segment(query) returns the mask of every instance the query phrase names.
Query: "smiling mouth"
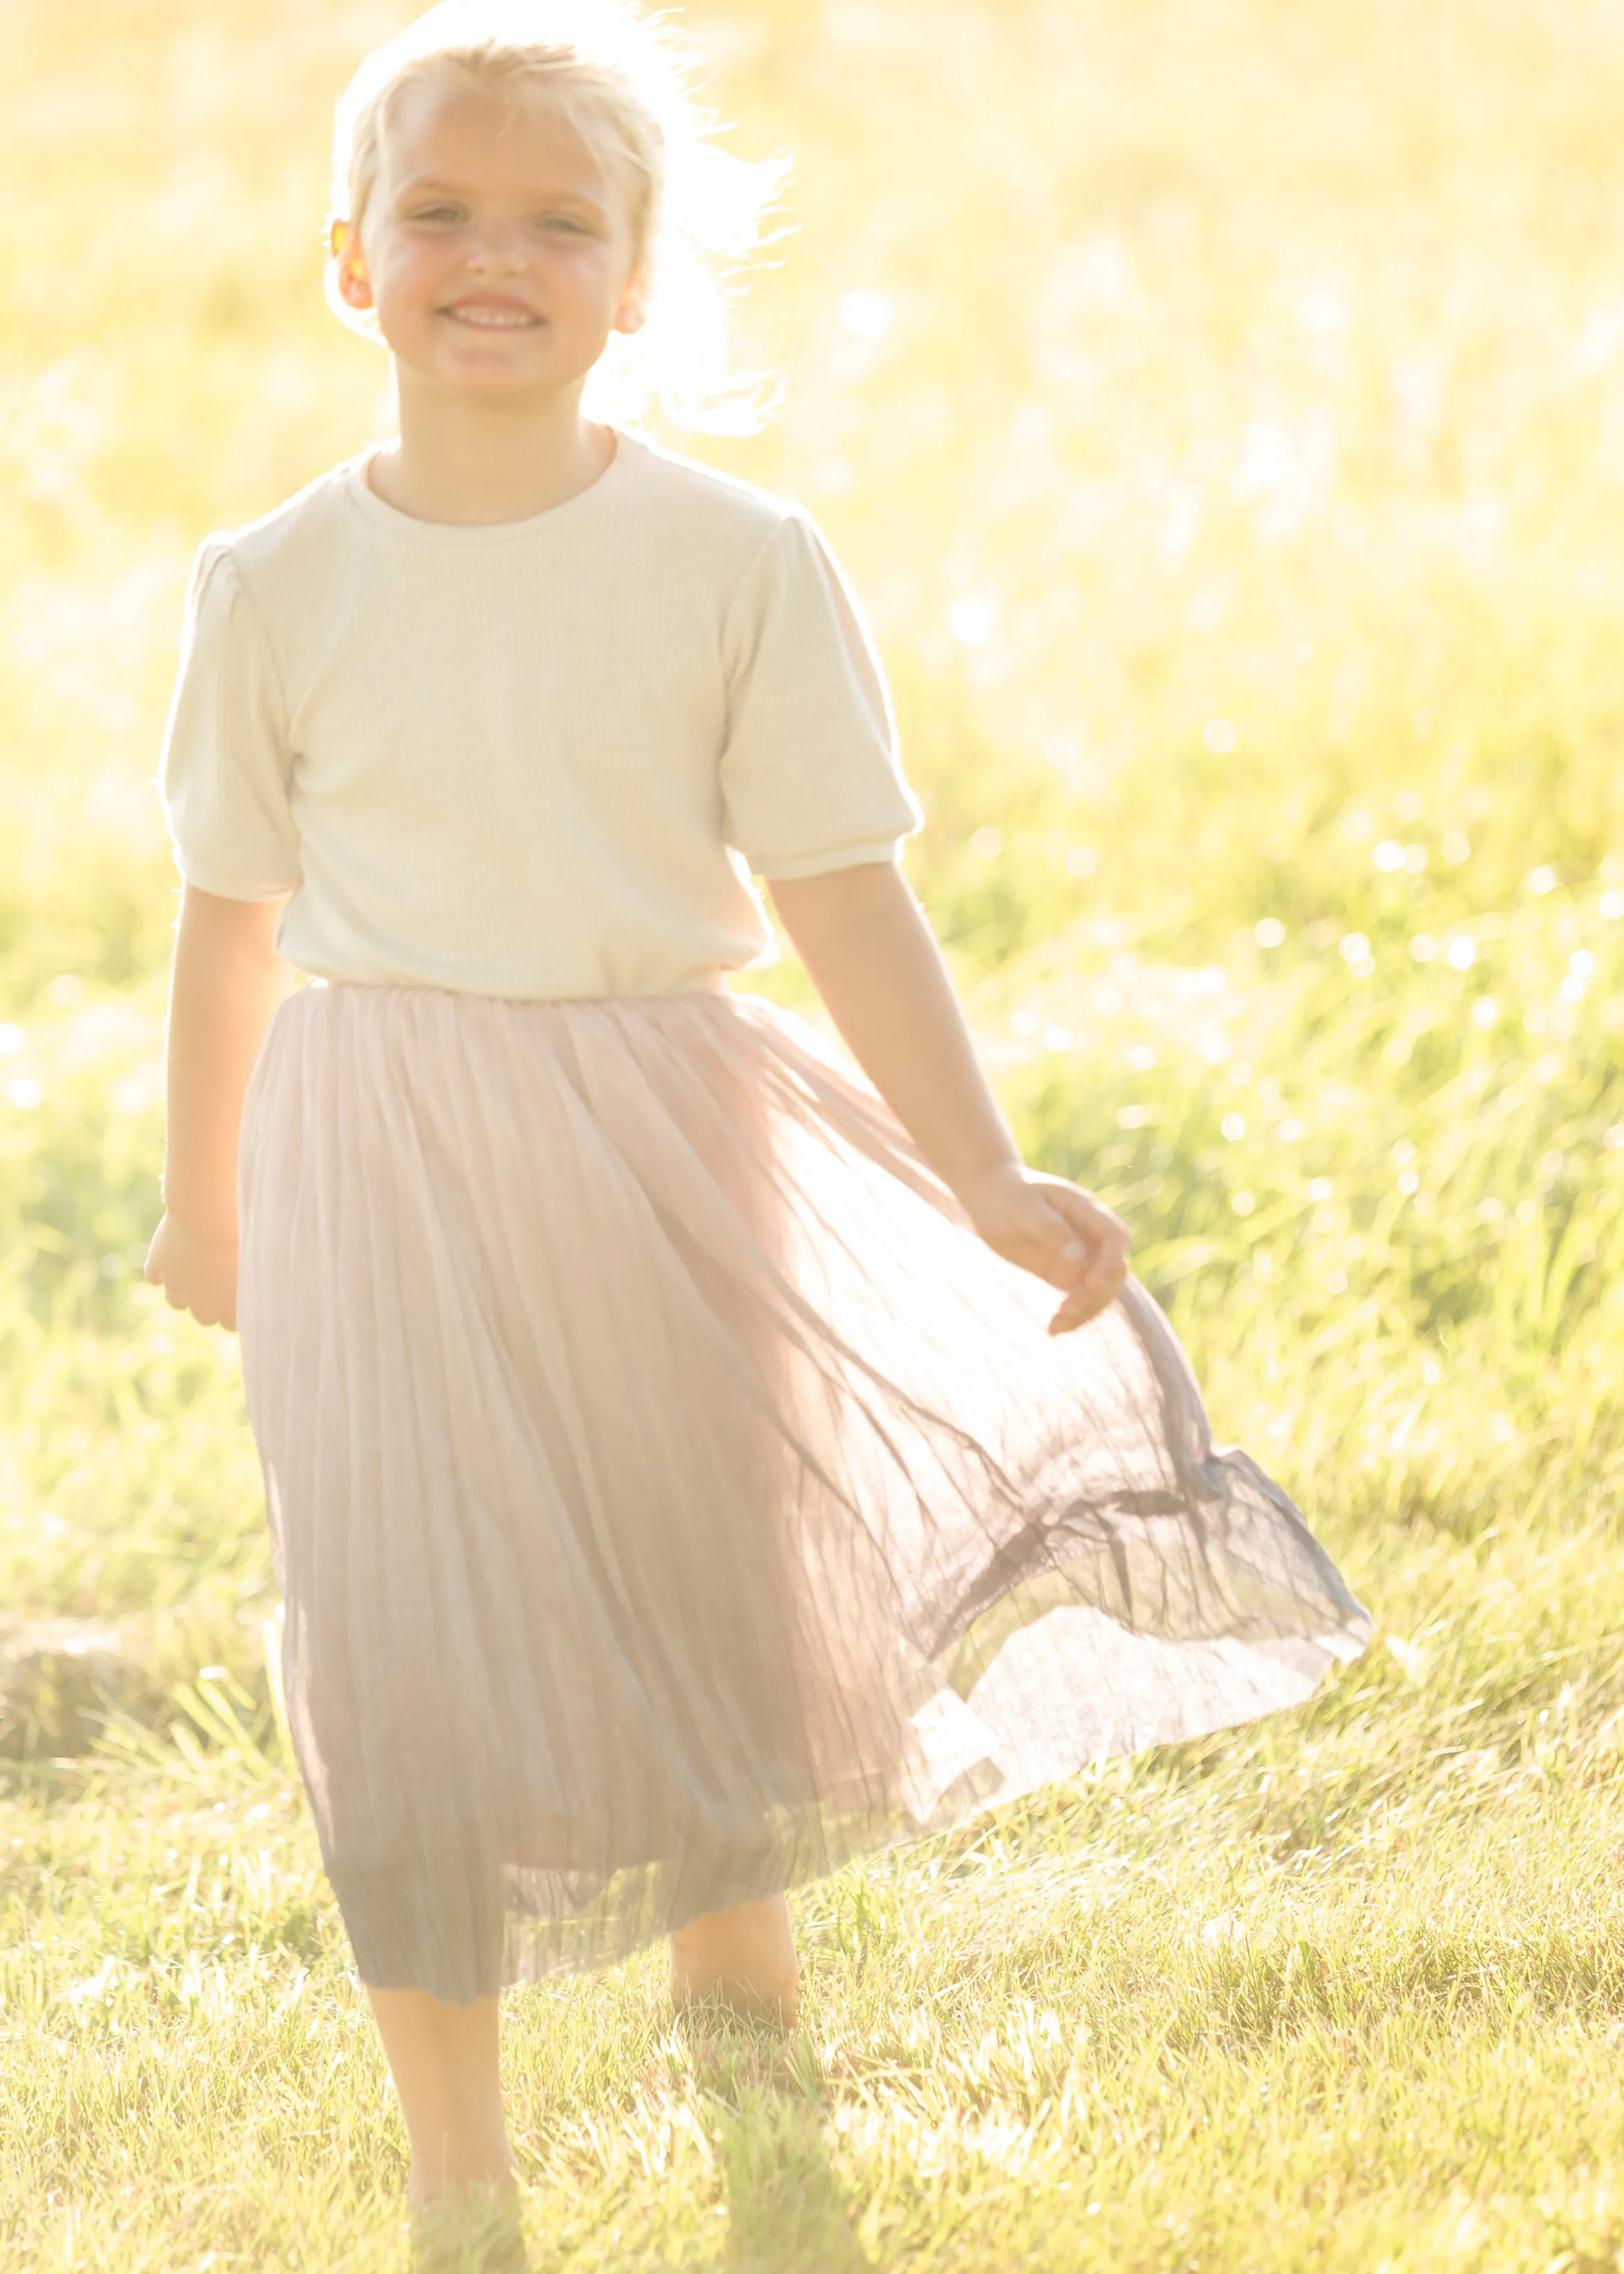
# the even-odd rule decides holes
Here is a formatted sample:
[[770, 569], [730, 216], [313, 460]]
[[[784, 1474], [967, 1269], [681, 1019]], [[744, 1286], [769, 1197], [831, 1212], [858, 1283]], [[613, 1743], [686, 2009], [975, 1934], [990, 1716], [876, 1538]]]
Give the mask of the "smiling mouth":
[[440, 312], [446, 317], [467, 327], [490, 331], [541, 328], [545, 320], [532, 312], [521, 309], [453, 304]]

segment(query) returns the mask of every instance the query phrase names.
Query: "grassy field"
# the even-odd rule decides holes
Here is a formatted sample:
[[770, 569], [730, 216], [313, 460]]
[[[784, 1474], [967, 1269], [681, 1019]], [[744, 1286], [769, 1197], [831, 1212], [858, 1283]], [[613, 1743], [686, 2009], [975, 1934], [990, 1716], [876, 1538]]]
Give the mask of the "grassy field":
[[[707, 0], [693, 8], [746, 155], [795, 148], [784, 239], [743, 320], [749, 353], [786, 370], [785, 414], [758, 440], [695, 448], [814, 505], [869, 601], [931, 825], [910, 859], [1034, 1156], [1086, 1178], [1123, 1209], [1207, 1386], [1215, 1419], [1295, 1492], [1381, 1623], [1375, 1647], [1304, 1714], [1098, 1773], [953, 1840], [872, 1864], [799, 1898], [808, 1984], [801, 2028], [786, 2041], [673, 2024], [655, 1963], [515, 1994], [507, 2043], [537, 2269], [979, 2274], [1008, 2268], [1598, 2274], [1624, 2265], [1624, 6], [1615, 0]], [[259, 513], [378, 427], [383, 366], [325, 314], [318, 267], [327, 106], [360, 52], [403, 18], [384, 0], [8, 0], [0, 11], [0, 118], [20, 192], [0, 214], [0, 1547], [8, 1605], [127, 1621], [171, 1698], [165, 1728], [117, 1729], [88, 1760], [0, 1766], [0, 2265], [32, 2270], [382, 2269], [402, 2263], [403, 2144], [266, 1686], [272, 1583], [232, 1343], [165, 1314], [138, 1279], [161, 1145], [157, 1045], [172, 884], [151, 786], [188, 556], [202, 532]]]

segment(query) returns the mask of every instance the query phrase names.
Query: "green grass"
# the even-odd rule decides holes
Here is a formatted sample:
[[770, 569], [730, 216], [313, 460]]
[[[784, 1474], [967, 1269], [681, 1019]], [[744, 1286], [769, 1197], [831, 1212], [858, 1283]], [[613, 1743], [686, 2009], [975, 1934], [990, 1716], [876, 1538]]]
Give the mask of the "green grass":
[[[609, 1977], [515, 1993], [507, 2044], [534, 2262], [545, 2270], [1399, 2270], [1589, 2274], [1623, 2265], [1624, 1409], [1624, 19], [1599, 0], [1236, 1], [703, 0], [741, 151], [797, 147], [786, 238], [745, 318], [748, 353], [785, 365], [788, 406], [767, 434], [706, 454], [813, 503], [869, 600], [931, 825], [909, 857], [1026, 1142], [1122, 1205], [1207, 1387], [1214, 1418], [1295, 1492], [1381, 1623], [1377, 1645], [1304, 1713], [1086, 1777], [955, 1840], [873, 1862], [799, 1898], [808, 1997], [790, 2039], [673, 2026], [652, 1955]], [[24, 2270], [397, 2266], [404, 2147], [265, 1683], [273, 1588], [232, 1343], [167, 1314], [138, 1280], [160, 1155], [157, 1057], [172, 883], [150, 788], [188, 555], [203, 531], [255, 515], [363, 440], [378, 420], [382, 366], [325, 314], [316, 266], [330, 95], [402, 12], [376, 0], [214, 10], [196, 0], [16, 0], [0, 14], [0, 115], [20, 193], [0, 215], [0, 1561], [9, 1604], [129, 1621], [172, 1698], [166, 1728], [117, 1730], [89, 1762], [8, 1764], [0, 1792], [0, 2263]], [[757, 983], [804, 1003], [787, 965]]]
[[[1624, 2012], [1619, 1854], [1624, 1591], [1595, 1525], [1481, 1543], [1414, 1542], [1362, 1571], [1417, 1641], [1378, 1652], [1305, 1716], [1094, 1774], [1031, 1808], [810, 1891], [797, 1906], [808, 1977], [802, 2027], [786, 2040], [673, 2024], [650, 1959], [587, 1985], [545, 1985], [512, 1997], [507, 2055], [538, 2267], [752, 2268], [838, 2274], [864, 2267], [1609, 2268], [1624, 2243], [1617, 2053]], [[367, 2267], [397, 2263], [404, 2148], [293, 1783], [254, 1746], [226, 1743], [192, 1760], [117, 1757], [13, 1798], [0, 1823], [11, 2066], [4, 2123], [11, 2263], [43, 2268], [218, 2264]]]

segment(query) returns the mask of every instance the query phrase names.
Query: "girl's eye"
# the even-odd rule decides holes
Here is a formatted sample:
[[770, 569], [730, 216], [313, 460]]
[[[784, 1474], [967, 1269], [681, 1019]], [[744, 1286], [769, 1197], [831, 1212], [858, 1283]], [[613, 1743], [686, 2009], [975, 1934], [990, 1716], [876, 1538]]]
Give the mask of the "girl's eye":
[[413, 215], [414, 219], [421, 222], [455, 222], [461, 218], [460, 209], [448, 206], [437, 206], [432, 207], [421, 209]]
[[543, 217], [543, 229], [579, 235], [587, 233], [583, 224], [572, 216], [562, 215], [553, 215]]

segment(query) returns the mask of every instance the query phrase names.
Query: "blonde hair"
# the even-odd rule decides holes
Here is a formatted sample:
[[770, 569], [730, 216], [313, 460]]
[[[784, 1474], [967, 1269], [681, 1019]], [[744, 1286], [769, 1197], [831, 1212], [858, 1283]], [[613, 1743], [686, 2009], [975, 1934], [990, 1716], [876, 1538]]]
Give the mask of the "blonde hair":
[[[736, 368], [730, 318], [732, 268], [763, 244], [764, 222], [787, 169], [782, 158], [750, 164], [715, 147], [718, 121], [697, 107], [688, 89], [689, 62], [670, 33], [618, 0], [445, 0], [365, 59], [336, 107], [332, 219], [359, 230], [380, 169], [388, 123], [403, 93], [419, 83], [473, 84], [515, 102], [535, 91], [546, 93], [627, 184], [633, 252], [650, 280], [643, 328], [633, 337], [616, 335], [588, 382], [588, 410], [625, 422], [656, 404], [676, 424], [725, 432], [756, 432], [772, 407], [764, 375]], [[342, 321], [376, 341], [376, 320], [349, 309], [336, 290], [336, 263], [328, 261], [327, 299]]]

